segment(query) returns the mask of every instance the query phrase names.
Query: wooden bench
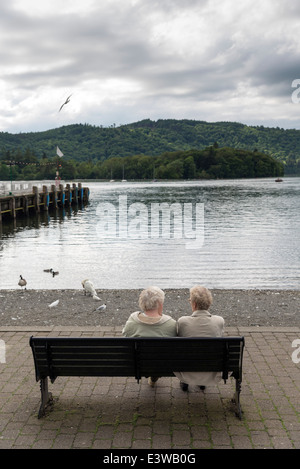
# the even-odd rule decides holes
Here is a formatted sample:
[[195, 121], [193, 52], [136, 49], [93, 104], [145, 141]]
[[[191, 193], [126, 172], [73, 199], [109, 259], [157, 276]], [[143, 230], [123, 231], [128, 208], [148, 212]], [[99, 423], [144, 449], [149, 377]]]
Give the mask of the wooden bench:
[[48, 376], [53, 383], [58, 376], [121, 377], [134, 376], [138, 381], [143, 377], [159, 377], [174, 376], [174, 372], [221, 372], [225, 383], [230, 374], [236, 381], [234, 400], [236, 407], [236, 414], [241, 420], [242, 412], [240, 402], [240, 396], [242, 377], [242, 363], [244, 344], [244, 337], [200, 338], [184, 338], [180, 337], [168, 338], [132, 338], [116, 337], [112, 338], [36, 337], [31, 336], [30, 341], [34, 360], [36, 380], [40, 381], [41, 401], [38, 418], [43, 417], [47, 406], [53, 404], [52, 396], [48, 389]]

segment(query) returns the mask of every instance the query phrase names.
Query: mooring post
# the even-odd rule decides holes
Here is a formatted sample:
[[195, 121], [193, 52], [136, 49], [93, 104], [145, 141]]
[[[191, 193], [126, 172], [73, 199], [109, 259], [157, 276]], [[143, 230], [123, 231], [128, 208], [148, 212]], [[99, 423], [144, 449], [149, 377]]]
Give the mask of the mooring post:
[[51, 185], [52, 199], [53, 204], [54, 208], [57, 208], [57, 190], [56, 185]]
[[48, 211], [49, 201], [49, 197], [48, 188], [45, 184], [43, 187], [43, 196], [44, 210], [47, 211]]
[[23, 200], [23, 210], [24, 214], [26, 214], [27, 216], [28, 212], [28, 196], [26, 195], [24, 195]]
[[84, 188], [85, 201], [88, 202], [89, 198], [89, 188], [85, 187], [87, 188]]
[[9, 204], [11, 215], [13, 218], [14, 219], [16, 218], [15, 201], [15, 197], [12, 195], [10, 199]]
[[80, 200], [83, 201], [83, 192], [82, 183], [78, 183], [78, 187], [79, 195]]
[[66, 187], [66, 195], [67, 203], [70, 204], [71, 204], [72, 200], [72, 196], [70, 184], [67, 184]]
[[38, 214], [40, 210], [39, 201], [39, 193], [38, 188], [37, 186], [33, 186], [34, 200], [35, 209]]
[[78, 203], [78, 192], [77, 187], [75, 183], [73, 183], [72, 188], [72, 196], [74, 200], [75, 198], [75, 203]]
[[65, 195], [64, 188], [63, 184], [59, 184], [59, 189], [61, 196], [60, 201], [62, 206], [64, 206], [65, 200]]

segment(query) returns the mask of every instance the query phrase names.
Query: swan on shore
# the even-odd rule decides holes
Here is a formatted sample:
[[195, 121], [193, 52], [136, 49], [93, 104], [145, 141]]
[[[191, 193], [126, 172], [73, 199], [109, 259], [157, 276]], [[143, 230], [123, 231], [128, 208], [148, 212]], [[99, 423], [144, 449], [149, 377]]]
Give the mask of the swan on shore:
[[85, 295], [88, 294], [92, 296], [94, 300], [100, 300], [102, 299], [97, 296], [97, 293], [92, 282], [90, 280], [86, 279], [81, 282], [84, 289]]

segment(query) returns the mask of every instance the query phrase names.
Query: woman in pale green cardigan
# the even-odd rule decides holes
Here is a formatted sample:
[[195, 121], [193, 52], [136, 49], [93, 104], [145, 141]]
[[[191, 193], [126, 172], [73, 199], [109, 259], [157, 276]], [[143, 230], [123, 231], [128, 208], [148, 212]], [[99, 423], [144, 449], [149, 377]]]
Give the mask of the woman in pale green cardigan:
[[[168, 315], [163, 314], [163, 307], [165, 294], [160, 288], [153, 286], [142, 291], [139, 298], [139, 305], [142, 311], [138, 311], [131, 314], [123, 328], [122, 335], [126, 337], [175, 337], [177, 334], [177, 324], [175, 320]], [[151, 386], [153, 387], [158, 378], [152, 378], [150, 377], [148, 381]]]

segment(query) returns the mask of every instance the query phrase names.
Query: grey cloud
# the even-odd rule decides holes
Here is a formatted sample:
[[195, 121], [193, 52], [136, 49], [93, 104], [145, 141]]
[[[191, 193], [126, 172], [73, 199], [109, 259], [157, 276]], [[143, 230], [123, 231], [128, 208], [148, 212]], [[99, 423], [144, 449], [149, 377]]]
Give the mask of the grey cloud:
[[[70, 16], [39, 20], [34, 26], [24, 22], [14, 35], [10, 36], [6, 41], [6, 50], [2, 55], [2, 66], [14, 64], [20, 65], [27, 64], [28, 68], [40, 66], [40, 77], [42, 82], [45, 75], [45, 67], [48, 67], [49, 76], [53, 78], [58, 72], [63, 73], [67, 79], [69, 75], [76, 73], [78, 79], [97, 73], [99, 77], [114, 73], [121, 73], [126, 70], [132, 72], [133, 68], [140, 67], [156, 57], [151, 57], [152, 52], [147, 42], [147, 33], [140, 36], [135, 31], [135, 27], [130, 22], [130, 16], [116, 18], [108, 16], [83, 19], [75, 15]], [[37, 84], [39, 73], [37, 69], [36, 71], [23, 74], [8, 75], [10, 79], [33, 80], [33, 85]], [[64, 70], [60, 70], [60, 62], [65, 59], [67, 63]], [[131, 20], [135, 19], [131, 15]], [[136, 28], [139, 31], [140, 26]]]
[[[300, 11], [300, 7], [290, 5], [283, 10], [275, 0], [273, 16], [257, 24], [250, 24], [251, 13], [235, 22], [210, 14], [209, 37], [202, 43], [201, 29], [194, 28], [194, 35], [181, 51], [176, 49], [169, 37], [163, 43], [153, 41], [153, 32], [159, 20], [170, 22], [182, 14], [194, 12], [206, 18], [206, 6], [212, 5], [210, 1], [154, 0], [136, 2], [135, 8], [130, 8], [127, 3], [105, 7], [103, 3], [95, 3], [97, 9], [82, 15], [77, 14], [61, 15], [55, 12], [47, 17], [36, 18], [12, 9], [9, 4], [0, 6], [0, 58], [2, 66], [2, 78], [27, 93], [46, 85], [62, 88], [79, 86], [89, 80], [103, 81], [112, 78], [127, 79], [139, 82], [141, 100], [136, 106], [133, 95], [128, 113], [150, 112], [168, 114], [168, 110], [161, 109], [161, 99], [171, 100], [174, 110], [177, 102], [188, 109], [193, 100], [198, 102], [212, 100], [223, 102], [238, 90], [240, 83], [247, 83], [263, 96], [277, 96], [282, 100], [291, 92], [290, 85], [293, 79], [298, 78], [299, 53], [289, 51], [290, 39], [287, 34], [279, 37], [274, 34], [265, 34], [273, 29], [273, 21], [279, 21], [278, 12], [282, 12], [283, 17], [293, 22]], [[122, 103], [118, 103], [115, 112], [119, 115], [128, 115], [122, 108]], [[185, 31], [178, 31], [179, 42], [182, 34], [182, 41], [186, 40]], [[286, 43], [287, 54], [278, 53]], [[169, 40], [173, 49], [168, 49]], [[164, 22], [160, 28], [164, 33]], [[169, 109], [170, 114], [175, 111]]]
[[276, 3], [277, 4], [276, 6], [280, 15], [285, 18], [290, 18], [294, 20], [300, 17], [300, 5], [298, 1], [296, 0], [291, 0], [288, 2], [277, 1]]

